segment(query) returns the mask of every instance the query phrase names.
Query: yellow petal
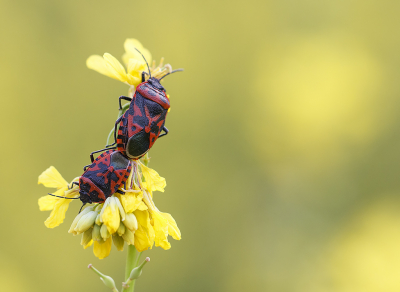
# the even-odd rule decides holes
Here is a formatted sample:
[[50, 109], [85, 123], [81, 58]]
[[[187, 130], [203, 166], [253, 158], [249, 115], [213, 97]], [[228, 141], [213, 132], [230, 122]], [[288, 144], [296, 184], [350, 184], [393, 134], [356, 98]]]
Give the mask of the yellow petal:
[[142, 192], [137, 193], [127, 192], [126, 191], [125, 195], [120, 196], [120, 200], [124, 209], [126, 213], [131, 213], [136, 210], [138, 209], [142, 202], [143, 196]]
[[120, 213], [117, 205], [115, 201], [118, 198], [110, 197], [107, 199], [108, 203], [103, 208], [101, 217], [103, 221], [104, 225], [106, 225], [109, 232], [111, 234], [115, 233], [118, 229], [120, 222]]
[[180, 240], [181, 238], [181, 233], [174, 219], [170, 214], [166, 213], [161, 213], [162, 216], [167, 220], [168, 226], [168, 233], [176, 240]]
[[126, 52], [130, 52], [135, 53], [133, 52], [139, 53], [134, 49], [136, 48], [140, 51], [142, 51], [144, 48], [140, 41], [137, 40], [137, 39], [131, 38], [127, 38], [124, 43], [124, 47]]
[[141, 55], [135, 48], [136, 48], [142, 53], [149, 65], [150, 65], [152, 61], [152, 57], [150, 52], [146, 49], [143, 46], [138, 40], [134, 39], [126, 39], [126, 40], [124, 44], [125, 52], [122, 58], [125, 64], [129, 64], [129, 59], [135, 59], [141, 61], [143, 61], [143, 57]]
[[84, 245], [84, 249], [86, 249], [92, 245], [94, 241], [92, 239], [85, 247]]
[[38, 184], [42, 184], [46, 187], [53, 188], [58, 188], [58, 189], [66, 187], [68, 184], [58, 171], [57, 171], [55, 167], [51, 166], [43, 172], [39, 177]]
[[94, 241], [94, 247], [93, 249], [94, 255], [100, 259], [104, 259], [106, 257], [110, 254], [112, 244], [112, 240], [110, 236], [105, 242], [102, 242]]
[[88, 68], [98, 72], [109, 77], [117, 79], [117, 78], [114, 77], [108, 69], [107, 64], [107, 63], [103, 57], [98, 55], [92, 55], [86, 60], [86, 64]]
[[127, 73], [137, 77], [141, 77], [141, 73], [147, 69], [146, 65], [144, 61], [140, 61], [135, 59], [130, 59], [127, 66]]
[[[41, 211], [46, 211], [53, 210], [54, 207], [56, 203], [60, 198], [55, 197], [53, 196], [47, 195], [40, 198], [39, 198], [38, 202], [40, 210]], [[67, 187], [65, 187], [58, 190], [53, 194], [59, 196], [64, 196], [64, 193], [67, 189]]]
[[148, 210], [148, 209], [147, 205], [143, 202], [141, 202], [138, 207], [137, 210], [143, 211]]
[[152, 212], [152, 217], [154, 221], [155, 241], [155, 246], [159, 246], [166, 250], [170, 249], [171, 247], [170, 243], [168, 241], [168, 223], [166, 219], [158, 212]]
[[159, 174], [154, 170], [148, 167], [141, 163], [141, 167], [143, 175], [146, 181], [146, 184], [148, 188], [148, 190], [152, 191], [156, 191], [157, 190], [163, 192], [164, 192], [164, 188], [166, 187], [166, 182], [165, 178], [159, 176]]
[[138, 229], [138, 230], [135, 231], [134, 236], [134, 244], [137, 250], [140, 252], [144, 251], [150, 248], [151, 250], [153, 243], [148, 236], [148, 235], [140, 225]]
[[111, 75], [110, 77], [114, 78], [123, 82], [126, 82], [127, 80], [126, 72], [124, 68], [118, 60], [110, 54], [106, 52], [103, 56], [105, 61], [106, 61], [106, 66], [108, 70]]
[[139, 231], [141, 225], [144, 232], [145, 232], [148, 238], [151, 243], [152, 246], [153, 244], [155, 235], [153, 227], [150, 222], [150, 219], [148, 211], [142, 211], [136, 210], [134, 213], [135, 216], [138, 222], [138, 229]]
[[136, 87], [137, 86], [141, 83], [141, 77], [137, 77], [130, 74], [127, 74], [127, 83]]
[[127, 82], [130, 84], [135, 86], [139, 85], [142, 81], [142, 72], [147, 70], [147, 67], [144, 61], [139, 61], [135, 59], [129, 59], [129, 61], [127, 67]]
[[[53, 228], [56, 227], [62, 223], [65, 217], [65, 214], [68, 209], [69, 205], [72, 200], [68, 199], [58, 198], [58, 200], [55, 204], [53, 209], [50, 215], [45, 222], [45, 226], [49, 228]], [[80, 193], [74, 192], [70, 192], [70, 193], [64, 196], [68, 197], [78, 197]]]

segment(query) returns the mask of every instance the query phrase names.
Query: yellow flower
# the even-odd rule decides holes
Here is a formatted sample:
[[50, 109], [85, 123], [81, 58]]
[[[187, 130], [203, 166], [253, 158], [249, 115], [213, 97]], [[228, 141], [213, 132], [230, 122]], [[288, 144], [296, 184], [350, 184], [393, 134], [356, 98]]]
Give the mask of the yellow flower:
[[146, 205], [143, 201], [143, 193], [140, 191], [136, 192], [126, 192], [125, 195], [120, 195], [116, 194], [115, 196], [117, 196], [121, 202], [122, 205], [124, 209], [127, 213], [131, 213], [136, 210], [140, 210], [143, 211], [147, 209], [148, 209]]
[[143, 57], [141, 55], [137, 50], [139, 50], [143, 55], [146, 60], [151, 64], [152, 60], [152, 56], [149, 50], [143, 47], [143, 46], [138, 40], [134, 39], [126, 39], [124, 43], [124, 46], [125, 52], [122, 57], [122, 59], [125, 64], [128, 64], [131, 59], [135, 59], [138, 60], [143, 61]]
[[[41, 211], [52, 211], [50, 215], [45, 222], [46, 227], [53, 228], [61, 224], [64, 220], [66, 211], [68, 210], [69, 204], [72, 200], [60, 198], [48, 195], [41, 197], [38, 201], [39, 207]], [[77, 186], [75, 186], [70, 190], [68, 190], [68, 184], [55, 167], [51, 166], [46, 170], [39, 176], [38, 184], [42, 184], [46, 187], [53, 188], [57, 188], [57, 190], [54, 194], [58, 196], [64, 196], [70, 198], [74, 198], [79, 197], [79, 194]], [[77, 181], [79, 178], [75, 178], [72, 182]]]
[[[165, 179], [159, 176], [157, 172], [140, 162], [132, 161], [134, 165], [126, 184], [128, 189], [119, 188], [126, 194], [122, 195], [117, 193], [108, 198], [104, 203], [87, 205], [74, 219], [68, 232], [75, 235], [82, 234], [81, 244], [85, 249], [92, 245], [95, 256], [102, 259], [110, 254], [112, 241], [118, 250], [123, 250], [124, 242], [135, 247], [140, 252], [152, 248], [154, 244], [168, 250], [172, 245], [167, 241], [170, 234], [175, 240], [181, 240], [181, 234], [174, 219], [170, 214], [160, 212], [153, 202], [152, 191], [164, 191], [166, 184]], [[53, 228], [62, 223], [71, 200], [54, 197], [48, 195], [39, 199], [40, 210], [53, 210], [45, 223], [48, 228]], [[75, 186], [69, 190], [68, 184], [54, 167], [50, 167], [39, 176], [39, 182], [47, 187], [54, 187], [58, 189], [54, 194], [59, 196], [72, 197], [79, 197], [79, 188]], [[79, 177], [72, 180], [78, 181]], [[140, 173], [138, 167], [140, 163]]]
[[166, 187], [166, 182], [165, 178], [161, 177], [160, 176], [156, 171], [146, 166], [142, 163], [139, 161], [143, 176], [144, 176], [146, 185], [145, 189], [146, 188], [151, 191], [159, 191], [164, 192], [164, 188]]
[[[160, 78], [167, 73], [172, 71], [172, 67], [168, 64], [163, 66], [163, 59], [161, 59], [160, 63], [157, 67], [154, 61], [152, 65], [152, 56], [149, 51], [143, 47], [139, 41], [135, 39], [127, 39], [124, 44], [125, 52], [122, 58], [125, 64], [126, 68], [114, 57], [110, 53], [105, 53], [102, 57], [98, 55], [93, 55], [88, 58], [86, 62], [88, 68], [92, 69], [102, 74], [115, 79], [132, 86], [135, 87], [142, 82], [142, 72], [149, 72], [146, 63], [140, 53], [134, 48], [137, 48], [143, 55], [146, 59], [150, 67], [151, 75], [159, 79]], [[150, 76], [146, 76], [147, 79]]]

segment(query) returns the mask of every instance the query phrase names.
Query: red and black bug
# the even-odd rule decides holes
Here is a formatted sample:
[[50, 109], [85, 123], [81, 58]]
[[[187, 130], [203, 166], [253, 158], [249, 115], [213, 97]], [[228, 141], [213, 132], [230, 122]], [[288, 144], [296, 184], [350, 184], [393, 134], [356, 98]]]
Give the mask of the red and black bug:
[[[137, 88], [128, 110], [124, 114], [120, 120], [118, 134], [116, 141], [118, 150], [125, 153], [128, 158], [137, 159], [143, 156], [153, 145], [158, 138], [165, 135], [169, 132], [165, 126], [165, 121], [168, 110], [170, 106], [169, 100], [164, 89], [156, 78], [152, 78], [140, 84]], [[162, 130], [166, 133], [161, 134]]]
[[113, 150], [109, 150], [98, 156], [82, 175], [79, 180], [79, 188], [80, 198], [83, 203], [90, 203], [97, 202], [101, 203], [116, 192], [120, 192], [119, 187], [125, 184], [128, 178], [132, 168], [131, 162], [121, 152]]
[[[107, 148], [92, 152], [90, 155], [92, 164], [84, 167], [84, 174], [80, 177], [79, 184], [75, 181], [73, 184], [79, 185], [80, 198], [72, 198], [60, 197], [67, 199], [80, 199], [84, 204], [97, 202], [101, 203], [116, 192], [120, 192], [118, 189], [121, 185], [126, 183], [132, 168], [130, 159], [135, 160], [140, 158], [148, 152], [158, 138], [168, 134], [168, 130], [165, 126], [165, 120], [170, 104], [164, 88], [160, 83], [161, 79], [175, 72], [182, 71], [184, 69], [178, 69], [171, 72], [158, 79], [151, 76], [150, 69], [146, 60], [142, 55], [146, 62], [150, 78], [145, 82], [145, 72], [142, 73], [142, 83], [138, 85], [133, 98], [122, 96], [119, 99], [119, 108], [122, 110], [121, 100], [131, 101], [128, 110], [115, 122], [114, 137], [114, 143], [106, 146]], [[106, 151], [94, 160], [93, 154]], [[119, 124], [118, 137], [117, 136], [117, 128]], [[118, 146], [109, 147], [116, 144]]]
[[[145, 72], [142, 73], [142, 83], [138, 85], [133, 98], [122, 96], [119, 99], [119, 108], [122, 109], [121, 100], [125, 100], [130, 101], [130, 105], [127, 111], [115, 122], [114, 137], [114, 143], [106, 146], [111, 146], [117, 144], [117, 149], [123, 153], [129, 158], [135, 160], [146, 154], [158, 138], [168, 134], [168, 130], [165, 126], [165, 121], [170, 105], [169, 99], [166, 94], [165, 88], [160, 84], [160, 80], [170, 74], [175, 72], [182, 71], [182, 69], [178, 69], [171, 72], [158, 79], [151, 76], [150, 68], [148, 68], [150, 78], [145, 82]], [[119, 124], [119, 130], [117, 130]]]
[[[93, 162], [93, 155], [91, 155], [92, 161], [93, 163], [87, 167], [85, 171], [79, 179], [79, 183], [75, 181], [73, 184], [79, 185], [80, 200], [85, 204], [88, 203], [102, 203], [116, 192], [122, 193], [119, 189], [121, 185], [125, 185], [132, 168], [131, 161], [124, 156], [121, 152], [113, 150], [109, 150], [99, 155]], [[73, 198], [65, 198], [69, 200]]]

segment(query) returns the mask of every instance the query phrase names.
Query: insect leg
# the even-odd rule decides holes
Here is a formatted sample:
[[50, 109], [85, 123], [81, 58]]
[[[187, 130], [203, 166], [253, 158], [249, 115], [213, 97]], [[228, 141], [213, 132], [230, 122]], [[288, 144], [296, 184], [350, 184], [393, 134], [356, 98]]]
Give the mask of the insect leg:
[[118, 147], [108, 147], [110, 148], [106, 148], [99, 150], [95, 151], [90, 154], [91, 161], [93, 164], [94, 160], [93, 154], [98, 153], [103, 151], [112, 150], [110, 149], [115, 149]]
[[119, 190], [117, 190], [116, 193], [119, 193], [123, 195], [125, 194], [123, 191]]
[[119, 99], [119, 110], [122, 110], [121, 100], [125, 100], [130, 102], [131, 100], [132, 102], [132, 98], [124, 96], [120, 96]]
[[85, 202], [81, 207], [78, 214], [81, 212], [83, 208], [86, 204]]
[[71, 187], [68, 187], [69, 190], [73, 188], [73, 185], [75, 185], [79, 186], [79, 183], [77, 182], [72, 182], [71, 185]]
[[106, 145], [106, 147], [109, 147], [115, 145], [117, 142], [116, 143], [117, 139], [117, 129], [118, 125], [122, 119], [123, 117], [123, 115], [117, 119], [115, 123], [114, 134], [114, 143], [110, 144], [111, 145]]
[[164, 126], [162, 130], [163, 131], [166, 133], [160, 134], [158, 138], [162, 137], [168, 134], [169, 132], [169, 130]]

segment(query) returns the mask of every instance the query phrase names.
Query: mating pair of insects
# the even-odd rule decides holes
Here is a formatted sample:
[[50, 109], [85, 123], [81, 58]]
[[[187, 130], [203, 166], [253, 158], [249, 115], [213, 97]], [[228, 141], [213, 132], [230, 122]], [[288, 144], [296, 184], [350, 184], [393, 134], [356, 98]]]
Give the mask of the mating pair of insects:
[[[129, 108], [121, 117], [116, 120], [114, 130], [114, 143], [101, 150], [95, 151], [90, 154], [92, 164], [85, 166], [84, 171], [78, 182], [72, 183], [79, 186], [80, 198], [71, 198], [61, 197], [67, 199], [80, 199], [84, 205], [87, 203], [101, 203], [116, 192], [124, 193], [118, 189], [126, 183], [132, 169], [132, 164], [131, 160], [135, 160], [139, 159], [146, 154], [158, 138], [168, 134], [168, 130], [165, 126], [165, 120], [170, 104], [169, 99], [166, 94], [165, 88], [160, 84], [160, 80], [170, 74], [183, 69], [178, 69], [171, 72], [158, 79], [152, 76], [147, 62], [143, 56], [147, 65], [149, 78], [146, 82], [145, 77], [146, 72], [142, 72], [142, 83], [138, 85], [134, 94], [133, 98], [123, 96], [119, 97], [119, 109], [122, 110], [121, 100], [125, 100], [130, 102]], [[93, 154], [104, 151], [101, 155], [94, 159]]]

